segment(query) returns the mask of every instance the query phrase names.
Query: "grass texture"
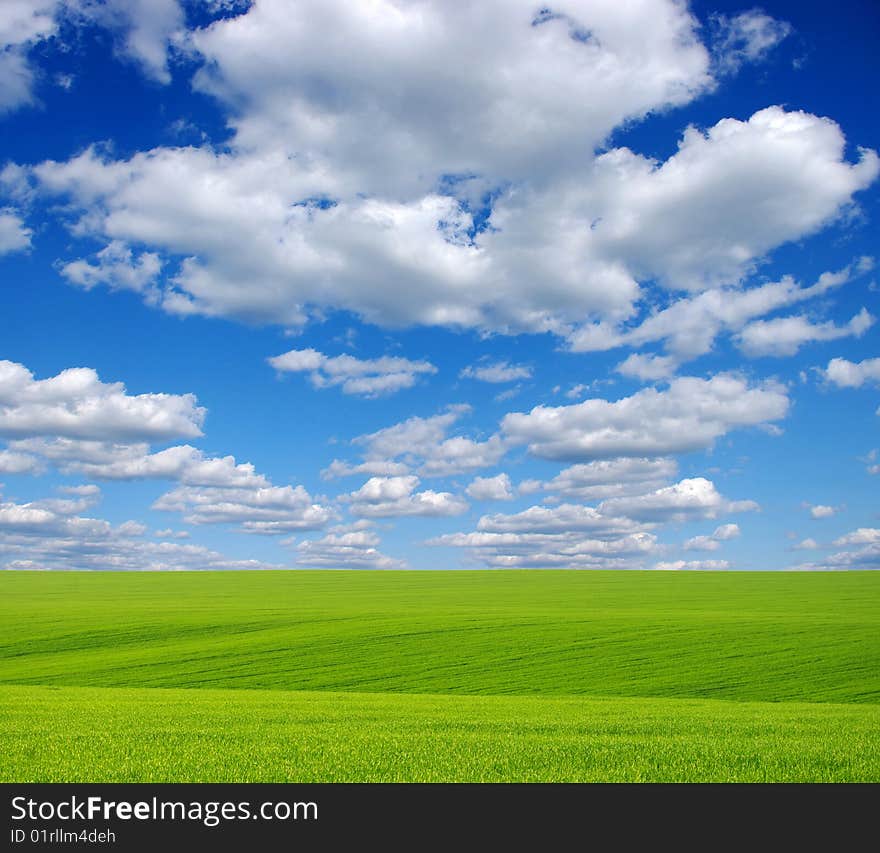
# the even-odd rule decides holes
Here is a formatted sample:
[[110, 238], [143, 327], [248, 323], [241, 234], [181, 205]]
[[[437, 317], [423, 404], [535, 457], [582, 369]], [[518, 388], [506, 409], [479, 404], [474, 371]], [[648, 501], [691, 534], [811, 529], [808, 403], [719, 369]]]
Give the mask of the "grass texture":
[[194, 573], [1, 573], [0, 578], [0, 781], [879, 781], [880, 769], [880, 575], [869, 573], [689, 573], [503, 571], [446, 573], [364, 572]]

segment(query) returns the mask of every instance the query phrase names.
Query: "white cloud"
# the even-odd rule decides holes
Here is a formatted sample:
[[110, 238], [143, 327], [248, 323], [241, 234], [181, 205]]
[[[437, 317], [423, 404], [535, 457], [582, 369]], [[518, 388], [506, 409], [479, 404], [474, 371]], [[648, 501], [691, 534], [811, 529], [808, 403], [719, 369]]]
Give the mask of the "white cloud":
[[847, 534], [834, 540], [833, 545], [840, 547], [858, 545], [867, 545], [880, 544], [880, 529], [874, 528], [859, 528]]
[[795, 550], [815, 550], [820, 547], [819, 543], [813, 538], [807, 537], [791, 547]]
[[[26, 227], [20, 216], [11, 209], [0, 209], [0, 255], [26, 249], [31, 245], [32, 231]], [[2, 66], [2, 54], [0, 54], [0, 66]], [[0, 68], [0, 75], [2, 75], [2, 68]]]
[[58, 35], [60, 21], [73, 26], [86, 26], [94, 24], [107, 28], [117, 36], [119, 55], [134, 60], [149, 77], [164, 83], [171, 81], [167, 63], [167, 54], [172, 42], [178, 39], [184, 23], [184, 14], [177, 0], [4, 0], [0, 28], [0, 114], [35, 101], [34, 88], [38, 76], [28, 59], [28, 52], [35, 45]]
[[695, 550], [714, 551], [720, 549], [720, 543], [738, 537], [740, 533], [739, 525], [732, 523], [718, 526], [710, 536], [702, 535], [690, 538], [683, 545], [684, 550]]
[[84, 484], [72, 486], [58, 486], [57, 491], [63, 494], [69, 494], [81, 497], [95, 497], [100, 495], [100, 487], [94, 484]]
[[803, 315], [756, 321], [748, 325], [742, 330], [737, 339], [738, 346], [749, 356], [789, 356], [795, 354], [802, 345], [809, 342], [828, 341], [851, 336], [860, 337], [874, 324], [875, 318], [863, 308], [846, 324], [840, 327], [832, 322], [813, 323]]
[[570, 347], [576, 351], [604, 350], [625, 345], [638, 347], [649, 343], [662, 342], [671, 355], [666, 357], [658, 356], [634, 355], [618, 366], [618, 371], [648, 379], [660, 378], [661, 372], [672, 373], [680, 363], [710, 351], [721, 332], [735, 334], [756, 318], [824, 295], [871, 271], [875, 265], [872, 257], [861, 257], [839, 271], [822, 273], [814, 284], [803, 288], [789, 275], [780, 280], [749, 287], [739, 285], [710, 289], [697, 295], [679, 299], [661, 310], [652, 312], [637, 325], [628, 327], [601, 324], [583, 327], [570, 337]]
[[654, 568], [657, 570], [670, 570], [674, 571], [683, 570], [703, 570], [707, 571], [726, 570], [730, 568], [730, 563], [725, 560], [694, 560], [690, 561], [680, 560], [675, 561], [662, 561], [655, 564]]
[[606, 517], [592, 507], [565, 504], [554, 507], [534, 506], [518, 513], [486, 515], [481, 518], [474, 532], [445, 534], [428, 541], [427, 545], [466, 548], [479, 563], [494, 568], [631, 568], [640, 566], [644, 558], [658, 551], [657, 538], [631, 519]]
[[613, 402], [602, 399], [590, 399], [575, 405], [557, 407], [537, 406], [528, 413], [507, 414], [502, 421], [502, 430], [512, 444], [527, 444], [532, 455], [553, 459], [591, 459], [621, 456], [639, 456], [696, 450], [710, 447], [714, 440], [737, 428], [762, 424], [784, 418], [788, 409], [788, 400], [784, 387], [771, 381], [751, 386], [746, 380], [734, 374], [719, 374], [707, 380], [691, 377], [674, 379], [666, 390], [646, 388], [629, 397]]
[[70, 438], [29, 438], [12, 440], [8, 444], [13, 451], [37, 455], [50, 461], [65, 473], [78, 473], [93, 472], [105, 468], [113, 473], [115, 467], [125, 460], [138, 459], [149, 454], [149, 444], [145, 442], [131, 443], [118, 443], [94, 440], [68, 439]]
[[623, 375], [649, 381], [664, 379], [668, 378], [674, 374], [678, 367], [678, 361], [673, 357], [641, 354], [633, 353], [622, 362], [616, 366], [615, 370]]
[[842, 358], [835, 358], [830, 360], [824, 374], [825, 379], [838, 387], [857, 388], [867, 383], [872, 382], [880, 384], [880, 358], [866, 359], [860, 362], [855, 363]]
[[119, 445], [56, 440], [51, 442], [39, 441], [16, 442], [14, 446], [27, 448], [52, 460], [66, 473], [79, 473], [92, 478], [109, 480], [164, 479], [176, 480], [184, 485], [255, 489], [271, 486], [266, 476], [257, 473], [252, 463], [237, 463], [234, 456], [208, 457], [201, 451], [189, 445], [173, 446], [154, 453], [149, 452], [146, 444]]
[[84, 507], [80, 502], [40, 501], [24, 504], [0, 501], [0, 565], [7, 569], [90, 570], [140, 571], [157, 570], [228, 570], [284, 568], [255, 560], [232, 560], [217, 552], [198, 545], [146, 541], [141, 538], [147, 530], [143, 525], [132, 520], [115, 526], [104, 520], [76, 515]]
[[[726, 118], [705, 132], [689, 127], [674, 155], [661, 165], [625, 149], [614, 149], [596, 158], [588, 187], [576, 183], [561, 197], [554, 198], [554, 243], [574, 238], [559, 222], [572, 219], [582, 228], [594, 222], [581, 243], [624, 277], [655, 278], [672, 289], [701, 290], [736, 284], [772, 249], [791, 240], [811, 234], [842, 212], [854, 193], [874, 182], [880, 166], [876, 153], [864, 151], [858, 164], [850, 165], [842, 159], [846, 141], [836, 123], [801, 112], [790, 112], [771, 106], [754, 114], [747, 122]], [[570, 250], [562, 260], [582, 271], [585, 257], [572, 257]], [[804, 171], [789, 168], [796, 161]], [[511, 237], [503, 229], [498, 239]], [[621, 289], [610, 280], [605, 286]]]
[[12, 442], [15, 453], [23, 451], [51, 461], [64, 473], [79, 473], [95, 479], [116, 480], [165, 479], [179, 483], [177, 487], [159, 497], [153, 505], [155, 509], [182, 513], [186, 521], [193, 524], [239, 524], [242, 532], [270, 535], [322, 528], [334, 515], [333, 510], [316, 500], [301, 486], [275, 486], [250, 463], [238, 463], [234, 456], [212, 457], [189, 445], [173, 446], [151, 454], [147, 443], [125, 444], [65, 439], [27, 439]]
[[477, 477], [466, 487], [466, 494], [473, 499], [486, 501], [495, 500], [512, 500], [514, 496], [510, 479], [506, 473], [502, 473], [494, 477]]
[[176, 531], [170, 528], [154, 531], [154, 536], [158, 538], [169, 539], [186, 539], [190, 538], [190, 533], [187, 531]]
[[503, 457], [507, 448], [500, 436], [494, 435], [484, 441], [476, 441], [469, 438], [457, 436], [446, 439], [428, 453], [419, 469], [419, 473], [427, 477], [436, 477], [448, 476], [493, 466]]
[[418, 477], [412, 475], [395, 477], [372, 477], [359, 489], [345, 497], [353, 515], [366, 518], [417, 516], [439, 517], [459, 515], [468, 510], [468, 504], [463, 499], [448, 492], [436, 492], [432, 490], [415, 491], [420, 482]]
[[70, 282], [86, 290], [90, 290], [101, 283], [113, 289], [130, 290], [141, 293], [149, 291], [155, 286], [163, 264], [156, 253], [144, 252], [135, 257], [130, 248], [120, 241], [113, 241], [97, 253], [95, 265], [82, 259], [64, 264], [60, 269], [61, 274]]
[[577, 341], [577, 328], [589, 318], [616, 323], [631, 317], [641, 297], [640, 282], [657, 281], [677, 291], [737, 284], [772, 248], [812, 233], [839, 215], [877, 175], [876, 155], [866, 151], [855, 165], [845, 160], [845, 140], [836, 123], [773, 106], [744, 121], [728, 118], [705, 131], [689, 128], [675, 154], [662, 164], [620, 147], [594, 157], [614, 129], [712, 89], [709, 57], [685, 4], [671, 0], [567, 2], [544, 15], [524, 0], [487, 0], [464, 9], [442, 1], [355, 6], [342, 0], [305, 0], [292, 14], [289, 3], [265, 0], [240, 16], [191, 33], [189, 45], [206, 59], [194, 83], [226, 106], [233, 135], [227, 148], [159, 148], [114, 161], [90, 150], [65, 163], [45, 162], [32, 170], [44, 193], [66, 197], [82, 214], [74, 234], [149, 247], [167, 267], [163, 290], [154, 301], [168, 312], [297, 325], [338, 308], [384, 326], [431, 325], [499, 331], [550, 331]]
[[556, 477], [539, 485], [547, 492], [586, 501], [625, 495], [640, 494], [659, 488], [677, 474], [677, 463], [671, 458], [619, 458], [574, 465], [561, 471]]
[[825, 505], [807, 505], [810, 515], [813, 520], [817, 520], [832, 517], [839, 511], [837, 507]]
[[414, 385], [418, 375], [436, 374], [437, 368], [427, 361], [413, 361], [400, 357], [386, 357], [362, 360], [346, 354], [334, 357], [327, 356], [313, 349], [290, 350], [279, 356], [269, 358], [268, 362], [280, 372], [307, 372], [312, 385], [317, 388], [341, 386], [344, 393], [374, 398], [391, 394]]
[[470, 405], [457, 405], [448, 408], [444, 413], [426, 418], [414, 416], [404, 421], [371, 433], [356, 437], [352, 443], [366, 448], [365, 453], [368, 459], [373, 460], [393, 459], [408, 453], [418, 457], [423, 457], [432, 453], [434, 448], [440, 445], [446, 438], [448, 429], [452, 426], [464, 415], [470, 412]]
[[397, 476], [410, 474], [410, 468], [407, 464], [380, 459], [368, 461], [358, 464], [350, 464], [334, 458], [329, 466], [321, 471], [321, 477], [325, 480], [331, 480], [339, 478], [358, 475], [379, 476]]
[[517, 487], [517, 492], [521, 495], [527, 495], [536, 493], [542, 491], [544, 487], [544, 483], [540, 480], [534, 479], [527, 479], [520, 482]]
[[472, 365], [465, 367], [458, 375], [463, 378], [470, 378], [489, 383], [504, 383], [531, 378], [532, 370], [530, 366], [510, 364], [505, 361], [481, 365]]
[[477, 525], [477, 530], [482, 533], [528, 533], [545, 534], [568, 533], [589, 533], [592, 539], [615, 538], [641, 532], [643, 527], [631, 519], [611, 516], [591, 507], [574, 504], [561, 504], [553, 507], [537, 505], [515, 514], [495, 514], [482, 516]]
[[43, 466], [40, 460], [29, 454], [16, 452], [9, 450], [0, 450], [0, 474], [24, 474], [22, 473], [34, 474], [39, 473], [43, 470]]
[[739, 526], [734, 523], [727, 523], [716, 528], [712, 535], [714, 539], [721, 541], [727, 541], [734, 538], [738, 538], [741, 532]]
[[874, 541], [868, 541], [859, 547], [834, 553], [815, 562], [801, 564], [793, 567], [797, 570], [830, 571], [863, 570], [880, 570], [880, 542]]
[[498, 176], [514, 180], [541, 172], [567, 170], [622, 122], [668, 105], [685, 103], [710, 86], [708, 54], [696, 36], [696, 22], [681, 4], [664, 0], [638, 0], [626, 6], [606, 0], [563, 0], [547, 15], [527, 0], [490, 0], [462, 7], [439, 1], [358, 6], [341, 0], [303, 0], [293, 12], [284, 0], [263, 0], [246, 15], [194, 33], [192, 42], [208, 61], [195, 84], [237, 108], [234, 122], [239, 145], [260, 148], [279, 138], [296, 140], [303, 155], [335, 168], [337, 180], [354, 182], [357, 191], [415, 193], [439, 174]]
[[0, 18], [0, 114], [33, 101], [34, 72], [27, 60], [27, 53], [32, 45], [48, 38], [56, 32], [55, 11], [59, 4], [57, 0], [5, 0]]
[[545, 534], [485, 533], [476, 532], [468, 534], [450, 534], [431, 540], [426, 544], [468, 548], [472, 550], [477, 560], [491, 568], [561, 568], [584, 569], [621, 569], [639, 567], [645, 558], [657, 550], [656, 538], [650, 533], [637, 533], [615, 539], [594, 539], [574, 533]]
[[494, 435], [482, 442], [461, 436], [447, 437], [449, 429], [465, 414], [470, 411], [469, 405], [450, 406], [446, 412], [428, 418], [414, 417], [375, 432], [354, 438], [352, 444], [364, 447], [365, 465], [386, 465], [398, 461], [417, 468], [419, 474], [426, 477], [448, 476], [493, 466], [502, 458], [507, 448], [500, 436]]
[[128, 395], [122, 383], [103, 384], [94, 370], [87, 368], [69, 368], [50, 378], [38, 381], [25, 366], [9, 361], [0, 361], [0, 435], [8, 437], [59, 436], [78, 439], [127, 441], [143, 439], [158, 440], [171, 438], [200, 436], [206, 409], [197, 406], [195, 396], [191, 394], [178, 395], [155, 393]]
[[145, 75], [161, 83], [168, 83], [172, 80], [168, 68], [168, 53], [172, 45], [181, 38], [184, 25], [184, 12], [177, 0], [66, 0], [66, 10], [73, 20], [88, 23], [95, 23], [106, 28], [117, 36], [117, 52], [123, 57], [134, 61], [141, 69]]
[[241, 532], [272, 535], [302, 530], [314, 530], [323, 527], [334, 515], [331, 509], [316, 502], [302, 486], [287, 485], [256, 488], [229, 488], [209, 486], [180, 486], [159, 497], [153, 504], [153, 509], [181, 513], [187, 523], [196, 525], [213, 524], [239, 524]]
[[305, 568], [380, 569], [378, 570], [403, 569], [408, 567], [406, 561], [390, 557], [379, 551], [377, 547], [380, 543], [378, 535], [368, 527], [368, 523], [362, 520], [353, 525], [341, 526], [333, 529], [320, 539], [306, 540], [297, 545], [297, 563]]
[[674, 485], [661, 488], [651, 493], [639, 496], [612, 498], [601, 503], [598, 510], [608, 515], [619, 515], [649, 522], [679, 522], [716, 517], [721, 514], [759, 510], [758, 504], [753, 501], [730, 501], [722, 496], [711, 481], [701, 477], [682, 480]]
[[731, 16], [720, 14], [713, 14], [710, 18], [713, 40], [713, 56], [717, 70], [722, 74], [733, 74], [744, 64], [762, 62], [772, 50], [792, 32], [792, 27], [787, 22], [775, 19], [757, 8]]
[[[710, 481], [688, 480], [640, 497], [606, 500], [596, 508], [579, 504], [537, 505], [513, 514], [498, 513], [481, 516], [475, 531], [446, 534], [430, 540], [429, 545], [467, 548], [477, 561], [491, 567], [640, 568], [647, 557], [659, 554], [663, 549], [652, 530], [657, 524], [715, 517], [720, 513], [755, 510], [758, 506], [752, 501], [731, 502], [720, 495]], [[718, 543], [739, 536], [737, 524], [725, 524], [716, 528], [712, 537], [701, 537], [712, 543], [707, 549], [716, 550]], [[654, 470], [659, 470], [666, 460], [655, 460]], [[652, 460], [638, 460], [643, 468], [648, 468]], [[637, 466], [633, 466], [632, 475], [637, 476]]]
[[683, 547], [684, 551], [713, 551], [717, 550], [721, 547], [719, 542], [710, 536], [701, 535], [690, 538], [684, 542]]

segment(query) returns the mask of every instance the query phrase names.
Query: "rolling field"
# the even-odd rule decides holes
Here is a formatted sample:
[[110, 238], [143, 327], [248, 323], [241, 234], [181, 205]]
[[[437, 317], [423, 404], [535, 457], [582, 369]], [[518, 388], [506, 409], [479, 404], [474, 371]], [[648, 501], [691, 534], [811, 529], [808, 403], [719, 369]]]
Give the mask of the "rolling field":
[[300, 572], [258, 573], [0, 573], [0, 781], [880, 781], [880, 574], [688, 573], [501, 571], [448, 573]]

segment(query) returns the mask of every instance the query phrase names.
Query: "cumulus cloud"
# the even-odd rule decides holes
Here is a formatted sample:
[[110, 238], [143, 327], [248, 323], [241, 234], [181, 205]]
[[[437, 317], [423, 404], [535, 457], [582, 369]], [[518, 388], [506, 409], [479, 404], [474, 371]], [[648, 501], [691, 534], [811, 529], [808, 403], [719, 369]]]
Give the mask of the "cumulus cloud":
[[639, 532], [644, 528], [630, 518], [610, 516], [592, 507], [574, 504], [561, 504], [556, 506], [548, 506], [536, 505], [515, 514], [495, 514], [482, 516], [477, 525], [477, 530], [482, 533], [535, 533], [539, 534], [577, 532], [588, 533], [594, 538], [614, 538]]
[[[186, 521], [193, 524], [236, 524], [246, 533], [277, 534], [321, 528], [334, 517], [334, 511], [313, 498], [301, 485], [274, 485], [249, 462], [239, 463], [234, 456], [213, 457], [190, 445], [175, 445], [152, 453], [150, 443], [180, 434], [200, 435], [205, 410], [196, 406], [193, 395], [176, 396], [161, 394], [127, 396], [123, 385], [103, 385], [91, 369], [68, 370], [49, 380], [38, 381], [20, 365], [0, 361], [0, 432], [17, 436], [0, 456], [0, 468], [38, 473], [47, 461], [66, 474], [80, 474], [99, 480], [172, 480], [178, 485], [155, 500], [154, 509], [182, 513]], [[148, 441], [130, 441], [141, 437]]]
[[500, 500], [505, 501], [514, 499], [514, 494], [509, 476], [505, 472], [493, 477], [476, 477], [466, 488], [466, 494], [474, 500]]
[[154, 453], [148, 453], [146, 445], [106, 445], [71, 442], [67, 444], [30, 442], [24, 445], [60, 462], [64, 472], [77, 472], [90, 477], [108, 480], [171, 479], [186, 485], [234, 488], [262, 488], [271, 485], [266, 477], [257, 473], [252, 463], [237, 463], [234, 456], [210, 457], [190, 445], [173, 446]]
[[363, 486], [345, 497], [352, 514], [359, 517], [369, 518], [415, 516], [441, 517], [459, 515], [467, 511], [468, 505], [465, 500], [448, 492], [438, 492], [431, 490], [416, 491], [420, 482], [418, 477], [410, 475], [395, 477], [371, 477]]
[[431, 540], [426, 544], [460, 547], [465, 547], [471, 550], [477, 560], [491, 568], [561, 568], [584, 569], [621, 569], [638, 567], [646, 557], [657, 550], [656, 538], [650, 533], [639, 533], [610, 540], [592, 539], [578, 534], [506, 534], [472, 533], [468, 534], [451, 534]]
[[241, 531], [247, 533], [272, 535], [297, 531], [319, 529], [334, 517], [333, 510], [316, 502], [303, 486], [269, 486], [254, 488], [244, 488], [182, 485], [159, 497], [153, 504], [153, 509], [181, 513], [185, 521], [193, 525], [216, 524], [238, 524]]
[[690, 561], [680, 560], [674, 561], [661, 561], [656, 563], [654, 567], [657, 570], [669, 570], [673, 571], [684, 570], [704, 570], [708, 571], [721, 570], [726, 570], [730, 568], [730, 563], [725, 560], [694, 560]]
[[408, 567], [406, 561], [388, 556], [377, 550], [381, 540], [364, 519], [352, 525], [335, 527], [320, 539], [306, 540], [297, 545], [297, 562], [301, 567], [356, 569], [377, 569], [381, 570], [404, 569]]
[[609, 459], [574, 465], [564, 469], [551, 480], [542, 483], [539, 487], [552, 494], [587, 501], [626, 495], [639, 495], [659, 488], [677, 474], [677, 463], [671, 458], [636, 458]]
[[63, 264], [60, 268], [60, 272], [68, 281], [86, 290], [89, 290], [102, 283], [112, 289], [129, 290], [141, 293], [149, 291], [155, 286], [163, 264], [156, 253], [144, 252], [135, 257], [131, 249], [120, 241], [113, 241], [95, 255], [95, 264], [82, 259]]
[[25, 453], [21, 453], [9, 450], [0, 450], [0, 474], [36, 474], [42, 471], [44, 466], [40, 460], [32, 455]]
[[459, 377], [470, 378], [489, 383], [504, 383], [531, 378], [532, 370], [530, 366], [510, 364], [505, 361], [490, 364], [470, 365], [460, 371]]
[[594, 508], [569, 504], [554, 507], [534, 506], [516, 514], [497, 514], [482, 516], [474, 532], [445, 534], [428, 541], [427, 545], [465, 548], [479, 563], [494, 568], [637, 568], [645, 557], [658, 551], [656, 537], [641, 525], [630, 519], [604, 516]]
[[77, 515], [83, 508], [82, 502], [45, 500], [22, 504], [0, 500], [0, 565], [6, 569], [153, 571], [160, 570], [230, 570], [283, 568], [256, 560], [233, 560], [218, 552], [201, 546], [168, 542], [144, 541], [145, 526], [131, 520], [115, 526], [104, 520]]
[[880, 570], [880, 531], [873, 528], [860, 528], [835, 540], [833, 544], [844, 549], [833, 553], [816, 561], [804, 563], [792, 568], [799, 570], [826, 571], [865, 570]]
[[429, 375], [437, 372], [437, 368], [427, 361], [413, 361], [400, 357], [385, 357], [374, 359], [359, 359], [346, 354], [330, 357], [313, 349], [294, 350], [269, 358], [268, 362], [280, 372], [307, 372], [312, 386], [319, 388], [340, 385], [344, 393], [368, 397], [385, 396], [414, 385], [418, 375]]
[[34, 91], [37, 75], [27, 56], [32, 47], [57, 35], [61, 21], [75, 27], [96, 25], [107, 29], [116, 36], [118, 56], [135, 61], [148, 76], [162, 83], [171, 82], [166, 58], [173, 41], [179, 41], [184, 22], [183, 11], [177, 0], [4, 0], [2, 19], [0, 23], [0, 114], [36, 101]]
[[860, 362], [852, 362], [842, 358], [833, 358], [829, 362], [827, 367], [823, 373], [826, 380], [838, 387], [847, 388], [857, 388], [867, 383], [875, 383], [880, 384], [880, 358], [866, 359]]
[[813, 323], [804, 315], [756, 321], [746, 326], [738, 336], [737, 345], [749, 356], [789, 356], [795, 354], [802, 345], [809, 342], [828, 341], [851, 336], [860, 337], [875, 323], [875, 318], [864, 308], [842, 327], [831, 322]]
[[[864, 150], [855, 164], [846, 160], [844, 135], [833, 121], [772, 106], [744, 120], [727, 118], [707, 129], [688, 128], [676, 153], [662, 163], [618, 147], [594, 157], [614, 129], [712, 89], [709, 57], [685, 4], [668, 0], [571, 2], [542, 13], [524, 0], [490, 0], [462, 9], [443, 2], [371, 5], [368, 13], [340, 0], [306, 0], [292, 13], [288, 3], [265, 0], [240, 15], [190, 33], [188, 45], [205, 60], [193, 83], [227, 109], [233, 136], [226, 147], [164, 147], [114, 160], [91, 149], [66, 162], [45, 162], [31, 171], [42, 192], [65, 198], [84, 215], [73, 225], [76, 235], [147, 246], [167, 267], [161, 294], [148, 297], [166, 311], [296, 325], [339, 308], [386, 327], [433, 325], [494, 331], [548, 331], [568, 337], [576, 349], [585, 317], [615, 324], [632, 316], [648, 281], [693, 291], [738, 284], [773, 248], [812, 233], [840, 215], [877, 176], [877, 155]], [[765, 28], [753, 27], [745, 46], [754, 53]]]
[[723, 541], [727, 541], [734, 538], [738, 538], [741, 532], [739, 526], [734, 523], [727, 523], [716, 528], [712, 535], [716, 540]]
[[362, 475], [375, 476], [397, 476], [410, 474], [410, 467], [403, 463], [380, 459], [372, 460], [357, 464], [351, 464], [334, 458], [329, 466], [321, 471], [321, 477], [325, 480], [331, 480], [343, 477]]
[[[647, 522], [682, 522], [716, 517], [721, 514], [754, 511], [759, 509], [758, 504], [751, 500], [731, 501], [723, 497], [710, 480], [701, 477], [682, 480], [674, 485], [661, 488], [649, 494], [629, 497], [610, 498], [599, 505], [599, 511], [609, 515], [621, 515]], [[727, 526], [721, 534], [729, 533], [732, 528]]]
[[154, 536], [157, 538], [168, 539], [186, 539], [190, 538], [190, 532], [181, 530], [177, 531], [170, 528], [165, 528], [154, 532]]
[[616, 366], [615, 370], [622, 375], [649, 381], [666, 379], [672, 376], [678, 368], [678, 361], [673, 357], [633, 353], [622, 362]]
[[722, 542], [738, 537], [740, 534], [740, 529], [738, 525], [733, 523], [729, 523], [717, 527], [711, 535], [702, 535], [690, 538], [683, 545], [684, 550], [713, 551], [718, 550]]
[[840, 509], [836, 507], [827, 505], [811, 505], [807, 504], [810, 516], [814, 520], [829, 518], [835, 515]]
[[[842, 158], [846, 141], [836, 123], [807, 114], [770, 107], [754, 114], [747, 122], [726, 118], [705, 132], [689, 127], [674, 155], [661, 165], [622, 148], [598, 156], [592, 169], [593, 187], [574, 186], [561, 201], [560, 217], [577, 215], [568, 198], [579, 192], [601, 197], [603, 205], [592, 207], [593, 218], [581, 220], [584, 225], [601, 218], [584, 241], [616, 263], [618, 272], [641, 280], [654, 277], [671, 288], [696, 291], [737, 284], [768, 251], [782, 244], [815, 231], [842, 212], [854, 193], [875, 181], [879, 167], [876, 153], [864, 151], [858, 164], [847, 164]], [[804, 173], [790, 169], [791, 161], [804, 165]], [[556, 240], [572, 237], [562, 229]], [[826, 177], [829, 183], [817, 186]]]
[[87, 368], [69, 368], [50, 378], [38, 381], [24, 365], [9, 361], [0, 361], [0, 437], [58, 436], [79, 439], [106, 440], [158, 440], [171, 438], [200, 436], [206, 410], [198, 406], [193, 394], [178, 395], [155, 393], [128, 395], [122, 382], [103, 384], [94, 370]]
[[859, 528], [834, 540], [833, 544], [840, 547], [858, 545], [869, 545], [880, 544], [880, 529], [874, 528]]
[[562, 2], [548, 14], [526, 0], [491, 0], [461, 8], [438, 1], [357, 8], [342, 0], [304, 0], [294, 11], [282, 0], [264, 0], [242, 16], [193, 33], [193, 44], [208, 60], [195, 85], [238, 108], [234, 123], [240, 144], [264, 148], [271, 139], [294, 139], [311, 158], [346, 167], [340, 178], [367, 192], [416, 192], [441, 169], [443, 175], [499, 175], [512, 180], [544, 171], [565, 170], [621, 123], [664, 106], [685, 103], [710, 86], [709, 57], [696, 34], [696, 22], [682, 5], [666, 0], [639, 0], [625, 7], [611, 2]]
[[[388, 466], [401, 463], [416, 469], [419, 476], [438, 477], [463, 473], [495, 465], [508, 449], [499, 435], [494, 435], [482, 442], [463, 436], [448, 436], [448, 432], [471, 408], [465, 405], [449, 406], [446, 412], [426, 418], [416, 416], [378, 431], [355, 438], [351, 443], [364, 448], [364, 470], [368, 466]], [[352, 470], [348, 467], [335, 470]]]
[[164, 84], [170, 83], [171, 77], [168, 66], [168, 54], [174, 43], [182, 39], [184, 24], [184, 13], [178, 0], [66, 0], [61, 4], [69, 19], [75, 23], [96, 24], [109, 30], [116, 38], [116, 51], [123, 58], [134, 62], [147, 77]]
[[97, 497], [100, 493], [100, 487], [94, 484], [83, 484], [71, 486], [61, 486], [57, 488], [58, 493], [69, 494], [84, 497]]
[[[660, 523], [714, 517], [720, 513], [758, 509], [752, 501], [732, 502], [722, 497], [710, 482], [703, 480], [684, 480], [676, 485], [630, 499], [610, 499], [595, 507], [578, 504], [536, 505], [514, 514], [497, 513], [480, 517], [475, 531], [446, 534], [427, 541], [429, 545], [465, 548], [477, 562], [490, 567], [531, 568], [567, 567], [572, 568], [642, 568], [648, 557], [658, 555], [663, 549], [652, 530]], [[739, 527], [733, 523], [717, 527], [712, 538], [713, 544], [739, 536]], [[639, 460], [640, 465], [633, 465], [632, 476], [638, 476], [638, 468], [669, 471], [663, 460]]]
[[[8, 209], [0, 209], [0, 255], [26, 249], [31, 245], [32, 231], [26, 227], [21, 217], [15, 211]], [[0, 59], [0, 66], [2, 66], [2, 59]], [[2, 69], [0, 69], [0, 75], [2, 75]]]
[[614, 402], [602, 399], [590, 399], [578, 404], [558, 407], [538, 406], [527, 413], [510, 413], [502, 420], [502, 431], [512, 444], [527, 444], [531, 453], [544, 458], [572, 460], [662, 454], [703, 449], [733, 429], [767, 423], [786, 417], [788, 400], [784, 387], [771, 381], [751, 386], [743, 377], [732, 374], [720, 374], [708, 379], [685, 377], [674, 379], [664, 391], [648, 388]]
[[670, 355], [664, 356], [633, 354], [616, 369], [623, 374], [653, 380], [672, 374], [680, 364], [711, 351], [719, 335], [726, 333], [734, 336], [759, 317], [830, 293], [874, 269], [874, 258], [863, 256], [838, 271], [822, 273], [813, 285], [801, 286], [792, 276], [785, 276], [778, 281], [748, 287], [740, 284], [710, 289], [697, 295], [678, 299], [662, 310], [654, 311], [635, 325], [610, 325], [606, 323], [583, 327], [569, 337], [571, 349], [578, 351], [604, 350], [622, 346], [640, 347], [652, 343], [661, 342]]
[[0, 114], [31, 102], [33, 98], [34, 71], [28, 61], [27, 55], [31, 46], [48, 38], [56, 32], [55, 13], [60, 4], [57, 0], [9, 0], [3, 6], [3, 14], [0, 18]]

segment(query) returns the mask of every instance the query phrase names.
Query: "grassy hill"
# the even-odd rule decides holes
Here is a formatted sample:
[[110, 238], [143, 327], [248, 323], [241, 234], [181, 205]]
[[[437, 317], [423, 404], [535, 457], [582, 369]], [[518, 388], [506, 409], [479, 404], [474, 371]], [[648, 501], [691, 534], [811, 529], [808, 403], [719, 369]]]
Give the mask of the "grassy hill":
[[500, 571], [496, 572], [58, 573], [1, 573], [0, 580], [0, 776], [5, 781], [41, 780], [402, 779], [460, 780], [713, 779], [880, 780], [880, 573], [691, 573]]

